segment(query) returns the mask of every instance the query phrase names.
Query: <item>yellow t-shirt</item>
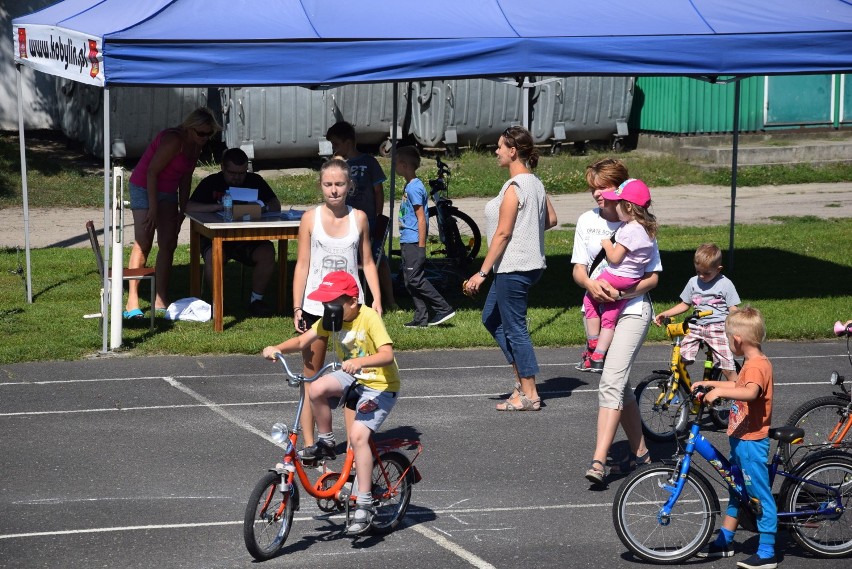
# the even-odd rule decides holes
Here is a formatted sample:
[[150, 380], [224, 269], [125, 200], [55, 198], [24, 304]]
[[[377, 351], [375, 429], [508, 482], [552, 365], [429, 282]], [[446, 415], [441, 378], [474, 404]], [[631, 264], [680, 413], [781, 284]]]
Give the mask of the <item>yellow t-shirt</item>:
[[[361, 304], [357, 317], [351, 322], [343, 321], [342, 329], [337, 334], [337, 353], [341, 361], [376, 354], [380, 346], [393, 343], [388, 334], [381, 318], [373, 309]], [[388, 366], [372, 368], [364, 368], [355, 376], [362, 384], [375, 390], [384, 391], [398, 392], [400, 388], [400, 379], [398, 366], [395, 360]], [[319, 336], [330, 337], [331, 331], [323, 329], [321, 317], [313, 326]]]

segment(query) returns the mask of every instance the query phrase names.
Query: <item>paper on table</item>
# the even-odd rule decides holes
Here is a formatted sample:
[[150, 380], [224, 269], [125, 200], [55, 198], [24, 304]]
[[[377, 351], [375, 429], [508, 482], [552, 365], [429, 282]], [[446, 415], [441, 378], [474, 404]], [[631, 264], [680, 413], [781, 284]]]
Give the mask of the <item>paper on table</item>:
[[240, 202], [255, 203], [262, 205], [264, 205], [262, 201], [258, 200], [258, 190], [256, 189], [237, 187], [230, 187], [229, 190], [232, 197], [235, 202], [240, 201]]

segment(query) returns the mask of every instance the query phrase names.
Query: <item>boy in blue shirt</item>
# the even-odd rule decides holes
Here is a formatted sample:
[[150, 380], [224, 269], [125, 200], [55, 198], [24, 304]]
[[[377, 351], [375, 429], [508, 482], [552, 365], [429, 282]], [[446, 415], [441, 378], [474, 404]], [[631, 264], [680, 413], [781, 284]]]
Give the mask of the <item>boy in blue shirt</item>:
[[[397, 149], [396, 162], [397, 173], [407, 180], [399, 210], [399, 228], [404, 280], [406, 288], [411, 296], [415, 307], [414, 319], [403, 326], [413, 328], [439, 325], [456, 315], [454, 310], [434, 287], [425, 277], [424, 267], [425, 261], [425, 246], [428, 229], [428, 194], [422, 181], [416, 177], [416, 172], [420, 165], [420, 154], [414, 146], [408, 146]], [[435, 315], [429, 320], [429, 307]]]

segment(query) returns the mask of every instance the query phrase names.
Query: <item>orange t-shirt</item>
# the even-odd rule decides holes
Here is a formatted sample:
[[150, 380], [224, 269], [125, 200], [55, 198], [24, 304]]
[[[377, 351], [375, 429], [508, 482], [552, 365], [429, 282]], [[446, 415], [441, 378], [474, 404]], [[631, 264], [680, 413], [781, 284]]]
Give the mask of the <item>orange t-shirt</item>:
[[773, 378], [772, 365], [765, 356], [746, 360], [740, 372], [736, 383], [737, 387], [742, 387], [752, 383], [757, 385], [760, 389], [760, 393], [754, 401], [747, 402], [741, 401], [732, 401], [727, 435], [743, 440], [759, 440], [767, 437], [771, 421], [773, 389]]

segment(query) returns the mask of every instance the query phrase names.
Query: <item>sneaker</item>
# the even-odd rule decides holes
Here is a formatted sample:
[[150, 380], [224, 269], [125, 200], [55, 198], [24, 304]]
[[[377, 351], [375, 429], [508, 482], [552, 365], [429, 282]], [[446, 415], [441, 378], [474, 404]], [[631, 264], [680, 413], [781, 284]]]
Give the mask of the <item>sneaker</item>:
[[323, 440], [317, 440], [316, 444], [302, 449], [297, 454], [302, 460], [311, 462], [325, 458], [331, 460], [336, 459], [336, 454], [334, 448], [334, 443], [329, 443]]
[[590, 358], [589, 363], [589, 367], [588, 371], [595, 373], [602, 373], [604, 365], [604, 359], [596, 359]]
[[734, 555], [734, 551], [727, 546], [719, 546], [713, 541], [701, 549], [696, 555], [697, 557], [711, 559], [732, 557]]
[[416, 321], [412, 321], [403, 325], [405, 329], [406, 328], [423, 328], [427, 327], [427, 323], [421, 323]]
[[449, 320], [455, 316], [455, 310], [447, 313], [441, 314], [437, 314], [428, 322], [428, 326], [434, 326], [439, 325]]
[[249, 304], [249, 311], [252, 316], [257, 317], [264, 318], [272, 316], [272, 311], [263, 300], [255, 300]]
[[738, 561], [736, 566], [745, 569], [776, 569], [778, 562], [777, 556], [774, 555], [768, 558], [762, 558], [755, 554], [742, 561]]

